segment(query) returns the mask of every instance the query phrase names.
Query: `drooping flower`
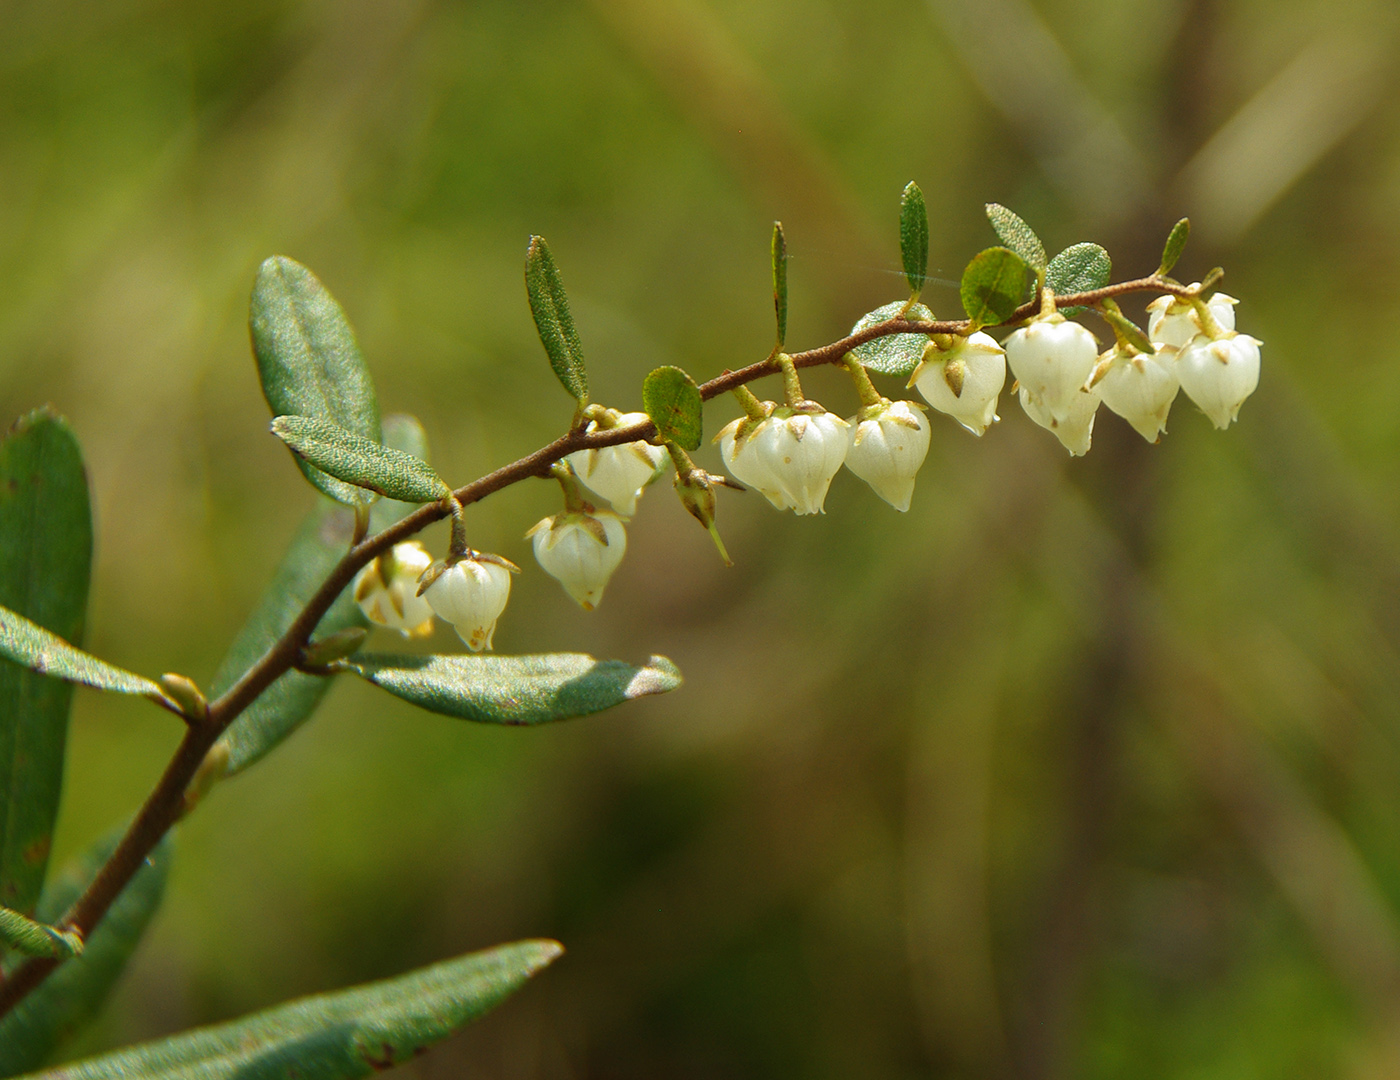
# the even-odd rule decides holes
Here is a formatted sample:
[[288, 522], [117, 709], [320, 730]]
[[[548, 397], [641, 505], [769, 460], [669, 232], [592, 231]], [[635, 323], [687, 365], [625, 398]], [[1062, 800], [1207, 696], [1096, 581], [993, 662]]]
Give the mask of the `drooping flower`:
[[778, 510], [792, 509], [798, 516], [823, 512], [823, 504], [830, 482], [845, 460], [849, 442], [846, 421], [827, 411], [800, 411], [767, 403], [763, 407], [769, 414], [761, 420], [744, 417], [729, 424], [716, 436], [725, 464], [738, 480], [761, 491]]
[[432, 631], [434, 613], [429, 603], [417, 594], [418, 579], [432, 562], [432, 557], [419, 541], [407, 541], [399, 544], [361, 569], [354, 579], [351, 594], [369, 622], [399, 630], [405, 636], [428, 636]]
[[[577, 476], [588, 489], [605, 499], [618, 514], [628, 518], [635, 513], [636, 502], [665, 459], [665, 449], [640, 440], [615, 446], [577, 451], [567, 457]], [[609, 412], [607, 427], [624, 427], [647, 421], [647, 414], [640, 412], [618, 414]], [[599, 429], [598, 421], [590, 421], [587, 429], [590, 433]]]
[[1257, 387], [1260, 371], [1260, 340], [1228, 330], [1222, 338], [1212, 340], [1202, 334], [1181, 350], [1177, 357], [1176, 370], [1182, 389], [1206, 414], [1217, 428], [1224, 429], [1236, 418], [1243, 402]]
[[909, 508], [915, 483], [915, 475], [927, 456], [930, 438], [930, 428], [921, 406], [909, 401], [886, 402], [864, 408], [848, 421], [850, 442], [845, 459], [845, 466], [867, 483], [883, 499], [902, 512]]
[[424, 587], [423, 596], [437, 615], [452, 624], [463, 641], [472, 652], [491, 648], [496, 624], [508, 601], [512, 572], [519, 572], [519, 567], [500, 556], [469, 551], [466, 556], [440, 570]]
[[1155, 355], [1116, 347], [1105, 352], [1100, 359], [1093, 385], [1108, 408], [1128, 421], [1147, 441], [1156, 443], [1165, 430], [1168, 413], [1179, 389], [1175, 363], [1177, 349], [1159, 345]]
[[[1150, 342], [1181, 348], [1204, 331], [1198, 311], [1191, 302], [1172, 295], [1162, 295], [1149, 304], [1148, 337]], [[1239, 301], [1223, 293], [1214, 293], [1205, 304], [1221, 330], [1228, 331], [1235, 328], [1234, 307]], [[1199, 282], [1190, 287], [1199, 288]]]
[[1094, 337], [1085, 327], [1056, 313], [1038, 317], [1028, 326], [1013, 332], [1004, 343], [1007, 362], [1019, 383], [1041, 407], [1057, 420], [1066, 420], [1072, 411], [1082, 411], [1082, 402], [1075, 396], [1088, 380], [1098, 359], [1098, 348]]
[[1053, 432], [1072, 456], [1082, 456], [1090, 450], [1094, 419], [1100, 400], [1098, 392], [1092, 389], [1082, 389], [1075, 392], [1063, 417], [1057, 417], [1023, 385], [1019, 389], [1019, 398], [1024, 411], [1038, 424]]
[[1006, 364], [1005, 351], [990, 335], [979, 331], [967, 337], [958, 337], [948, 350], [940, 350], [931, 342], [909, 381], [934, 408], [951, 416], [974, 435], [981, 436], [990, 425], [1000, 418], [995, 414], [998, 398], [1005, 381]]
[[535, 556], [542, 568], [561, 583], [570, 596], [586, 610], [593, 610], [600, 601], [607, 582], [620, 563], [626, 550], [626, 533], [621, 518], [611, 511], [599, 510], [593, 512], [567, 511], [541, 520], [526, 535], [532, 537]]

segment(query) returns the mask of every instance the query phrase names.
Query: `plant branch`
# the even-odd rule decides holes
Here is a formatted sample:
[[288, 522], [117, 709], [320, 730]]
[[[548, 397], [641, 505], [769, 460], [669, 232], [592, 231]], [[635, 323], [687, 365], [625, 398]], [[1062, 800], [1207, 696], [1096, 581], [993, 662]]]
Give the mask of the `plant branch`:
[[[121, 841], [85, 891], [57, 925], [87, 938], [129, 881], [185, 810], [185, 793], [210, 749], [229, 725], [280, 676], [296, 667], [320, 620], [362, 567], [400, 542], [453, 513], [451, 499], [424, 505], [374, 536], [356, 540], [279, 640], [226, 692], [210, 704], [207, 719], [192, 725]], [[453, 492], [462, 508], [529, 477], [549, 477], [552, 464], [577, 451], [655, 438], [655, 427], [649, 422], [588, 432], [580, 424], [542, 448]], [[788, 355], [796, 369], [839, 363], [853, 348], [892, 334], [956, 334], [968, 331], [969, 320], [932, 321], [895, 317], [818, 348]], [[1193, 290], [1155, 275], [1056, 298], [1060, 306], [1092, 306], [1109, 298], [1142, 291], [1157, 291], [1190, 298]], [[52, 958], [29, 959], [0, 985], [0, 1018], [9, 1012], [60, 963]], [[734, 371], [727, 371], [699, 386], [702, 399], [707, 401], [757, 379], [782, 371], [776, 359], [770, 358]], [[1038, 300], [1021, 305], [1002, 326], [1018, 323], [1037, 314]]]

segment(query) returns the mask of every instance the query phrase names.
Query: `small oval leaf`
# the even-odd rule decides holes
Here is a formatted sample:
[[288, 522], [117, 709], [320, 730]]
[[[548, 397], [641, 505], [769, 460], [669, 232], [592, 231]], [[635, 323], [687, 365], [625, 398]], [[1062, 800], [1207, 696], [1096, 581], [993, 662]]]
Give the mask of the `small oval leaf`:
[[528, 247], [525, 274], [529, 302], [538, 333], [549, 358], [551, 366], [563, 386], [582, 405], [588, 401], [587, 377], [581, 343], [574, 326], [562, 280], [543, 236], [532, 236]]
[[1164, 275], [1168, 274], [1180, 258], [1189, 237], [1190, 223], [1188, 218], [1182, 218], [1175, 224], [1170, 232], [1165, 244], [1158, 274]]
[[347, 663], [347, 669], [401, 698], [429, 711], [477, 722], [510, 725], [532, 725], [589, 715], [639, 697], [671, 691], [682, 683], [680, 672], [668, 658], [653, 655], [644, 667], [613, 660], [604, 662], [584, 654], [548, 654], [510, 657], [454, 655], [417, 656], [401, 655], [360, 655]]
[[997, 203], [987, 203], [984, 209], [994, 230], [1005, 245], [1014, 252], [1039, 276], [1045, 273], [1047, 265], [1046, 251], [1041, 240], [1025, 221], [1008, 208]]
[[993, 247], [983, 251], [973, 258], [964, 271], [960, 288], [962, 303], [969, 318], [978, 326], [997, 325], [1009, 319], [1022, 302], [1026, 289], [1025, 275], [1027, 263], [1018, 255], [1006, 247]]
[[[250, 329], [264, 395], [274, 415], [296, 415], [328, 420], [363, 438], [379, 442], [381, 433], [378, 403], [371, 377], [346, 314], [324, 286], [307, 268], [289, 258], [274, 255], [263, 263], [256, 278], [250, 304]], [[362, 491], [301, 462], [302, 469], [309, 481], [332, 498], [349, 505], [368, 501]]]
[[[919, 363], [929, 339], [927, 335], [907, 333], [887, 335], [858, 346], [848, 354], [868, 369], [892, 376], [907, 377]], [[903, 301], [897, 301], [881, 307], [861, 317], [851, 329], [853, 334], [895, 317], [907, 307], [906, 317], [911, 320], [933, 321], [933, 312], [921, 303], [907, 304]]]
[[908, 283], [913, 294], [917, 295], [921, 290], [927, 275], [929, 236], [926, 203], [919, 187], [912, 179], [902, 192], [900, 219], [900, 239], [902, 262]]
[[436, 501], [451, 495], [451, 490], [427, 463], [407, 453], [383, 446], [378, 442], [355, 435], [331, 422], [304, 416], [279, 416], [272, 421], [271, 429], [298, 457], [337, 479], [402, 502], [417, 503]]
[[270, 1080], [294, 1076], [330, 1080], [364, 1077], [406, 1061], [497, 1006], [564, 951], [556, 941], [534, 940], [505, 945], [437, 964], [397, 978], [298, 1000], [224, 1024], [192, 1030], [168, 1039], [142, 1044], [31, 1076], [30, 1080], [185, 1080]]
[[[1081, 243], [1072, 246], [1059, 253], [1050, 263], [1047, 269], [1046, 284], [1057, 297], [1096, 290], [1105, 287], [1111, 279], [1112, 269], [1111, 259], [1106, 250], [1097, 244]], [[1064, 314], [1072, 315], [1085, 310], [1082, 306], [1074, 305], [1058, 309]]]
[[781, 222], [774, 221], [771, 246], [773, 290], [777, 331], [777, 351], [781, 351], [785, 344], [788, 310], [787, 253], [785, 238]]
[[663, 366], [652, 371], [644, 381], [642, 393], [643, 406], [662, 440], [675, 443], [688, 451], [696, 450], [701, 444], [703, 433], [703, 404], [699, 389], [691, 377], [682, 369], [672, 366]]
[[43, 675], [89, 686], [100, 690], [145, 696], [163, 704], [171, 704], [159, 685], [148, 679], [112, 665], [76, 648], [29, 620], [6, 608], [0, 608], [0, 657]]

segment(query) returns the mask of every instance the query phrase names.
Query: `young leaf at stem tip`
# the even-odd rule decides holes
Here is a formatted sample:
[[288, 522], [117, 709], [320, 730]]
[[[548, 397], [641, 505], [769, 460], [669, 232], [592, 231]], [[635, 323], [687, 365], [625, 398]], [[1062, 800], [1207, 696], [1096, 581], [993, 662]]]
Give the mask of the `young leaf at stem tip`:
[[777, 341], [774, 353], [782, 351], [785, 345], [788, 307], [787, 260], [787, 251], [784, 233], [781, 222], [775, 221], [772, 236], [771, 247], [773, 290], [777, 328]]
[[587, 376], [581, 344], [571, 316], [563, 283], [544, 238], [535, 234], [530, 238], [525, 273], [529, 302], [538, 333], [554, 371], [563, 386], [582, 406], [588, 402]]
[[[1092, 243], [1079, 243], [1067, 248], [1052, 259], [1048, 266], [1045, 283], [1057, 296], [1089, 291], [1105, 287], [1111, 279], [1112, 268], [1111, 259], [1107, 251], [1099, 245]], [[1059, 309], [1064, 315], [1072, 315], [1084, 310], [1080, 305]]]
[[902, 192], [900, 218], [900, 239], [902, 262], [912, 296], [918, 297], [927, 275], [929, 236], [926, 204], [920, 188], [912, 179]]
[[1025, 293], [1026, 264], [1019, 255], [1005, 247], [993, 247], [983, 251], [973, 258], [964, 271], [960, 288], [962, 302], [969, 319], [978, 326], [999, 324], [1009, 318], [1020, 304]]
[[1169, 273], [1178, 260], [1189, 237], [1190, 223], [1188, 218], [1182, 218], [1173, 226], [1165, 243], [1160, 266], [1157, 273], [1163, 276]]
[[656, 428], [658, 436], [665, 441], [674, 442], [687, 451], [695, 450], [701, 445], [703, 434], [703, 404], [699, 389], [691, 377], [682, 369], [672, 366], [663, 366], [652, 371], [644, 381], [642, 395], [644, 409]]
[[998, 203], [987, 203], [984, 209], [994, 230], [1005, 245], [1018, 255], [1037, 274], [1037, 286], [1044, 283], [1047, 264], [1046, 252], [1041, 240], [1025, 221], [1012, 211]]
[[26, 956], [58, 958], [64, 959], [81, 953], [83, 945], [81, 937], [75, 933], [61, 930], [43, 923], [34, 921], [17, 912], [0, 906], [0, 943]]
[[402, 502], [419, 503], [435, 501], [450, 496], [451, 490], [427, 463], [414, 456], [356, 435], [331, 422], [303, 416], [279, 416], [272, 421], [271, 430], [299, 457], [324, 472], [347, 483]]

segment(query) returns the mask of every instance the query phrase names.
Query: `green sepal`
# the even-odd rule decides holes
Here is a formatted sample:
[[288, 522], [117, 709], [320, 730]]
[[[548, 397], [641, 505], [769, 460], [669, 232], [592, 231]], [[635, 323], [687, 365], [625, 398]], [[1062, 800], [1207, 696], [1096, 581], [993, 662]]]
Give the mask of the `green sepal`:
[[416, 457], [354, 434], [329, 421], [303, 416], [278, 416], [272, 421], [271, 429], [298, 457], [339, 480], [402, 502], [416, 503], [433, 502], [450, 496], [452, 491], [427, 463]]
[[1008, 320], [1022, 303], [1026, 290], [1026, 263], [1018, 254], [1006, 247], [994, 247], [982, 251], [970, 261], [963, 274], [960, 287], [960, 295], [965, 312], [976, 326], [996, 325]]
[[81, 937], [73, 932], [62, 930], [28, 918], [16, 911], [0, 906], [0, 944], [25, 956], [64, 959], [69, 958], [82, 952], [83, 944]]
[[[168, 835], [118, 896], [86, 941], [81, 955], [66, 961], [0, 1022], [0, 1076], [9, 1076], [41, 1066], [66, 1039], [80, 1030], [98, 1014], [162, 901], [171, 857], [171, 841]], [[93, 845], [46, 886], [36, 913], [45, 923], [57, 923], [84, 891], [115, 849], [124, 830], [115, 830]]]
[[900, 220], [900, 242], [903, 267], [912, 295], [916, 296], [920, 293], [927, 275], [929, 243], [929, 234], [926, 202], [919, 187], [912, 179], [904, 188], [901, 199]]
[[667, 692], [680, 685], [682, 678], [672, 660], [654, 655], [644, 667], [614, 660], [600, 661], [586, 654], [558, 654], [507, 656], [434, 655], [361, 655], [346, 663], [346, 668], [394, 695], [431, 712], [482, 723], [510, 725], [529, 725], [564, 720], [599, 712], [635, 698]]
[[1012, 211], [998, 203], [988, 203], [985, 207], [986, 214], [994, 230], [1006, 247], [1015, 252], [1036, 275], [1038, 283], [1044, 280], [1047, 268], [1047, 256], [1043, 243], [1031, 227]]
[[1180, 258], [1189, 237], [1190, 229], [1190, 223], [1188, 218], [1182, 218], [1173, 226], [1165, 243], [1160, 265], [1157, 273], [1160, 277], [1167, 275], [1172, 269]]
[[582, 347], [571, 316], [565, 289], [544, 237], [535, 235], [530, 237], [525, 272], [525, 277], [530, 306], [539, 336], [549, 358], [551, 366], [562, 385], [582, 406], [588, 402], [588, 385]]
[[[1096, 290], [1105, 287], [1111, 279], [1112, 271], [1111, 258], [1105, 249], [1095, 243], [1079, 243], [1067, 248], [1052, 259], [1047, 269], [1046, 284], [1057, 297]], [[1062, 314], [1073, 315], [1085, 310], [1081, 305], [1059, 308]]]
[[[866, 368], [886, 375], [907, 377], [919, 363], [929, 339], [925, 334], [906, 333], [887, 335], [865, 343], [850, 351], [850, 355]], [[851, 333], [857, 333], [871, 326], [903, 314], [910, 320], [933, 321], [933, 312], [921, 303], [909, 304], [903, 300], [885, 305], [861, 317], [852, 328]]]
[[[322, 283], [305, 267], [291, 259], [275, 255], [261, 264], [250, 301], [250, 329], [264, 395], [274, 415], [296, 415], [328, 420], [358, 436], [377, 442], [381, 439], [379, 408], [373, 382], [347, 316]], [[300, 461], [300, 467], [310, 482], [330, 497], [351, 506], [369, 501], [363, 491]]]
[[99, 690], [144, 696], [163, 705], [179, 710], [158, 684], [151, 680], [112, 665], [68, 644], [60, 638], [13, 611], [0, 606], [0, 657], [42, 675], [88, 686]]
[[55, 1071], [32, 1075], [29, 1080], [163, 1080], [342, 1080], [367, 1076], [405, 1062], [496, 1007], [564, 951], [556, 941], [536, 940], [503, 945], [424, 968], [400, 977], [294, 1001], [228, 1023], [198, 1029], [63, 1066]]
[[693, 379], [682, 369], [672, 366], [664, 366], [653, 370], [645, 378], [642, 391], [643, 407], [656, 429], [660, 439], [676, 443], [685, 450], [694, 451], [701, 445], [703, 434], [703, 402], [698, 388]]
[[[67, 421], [46, 408], [22, 416], [0, 442], [0, 603], [68, 642], [82, 640], [90, 577], [92, 530], [86, 475], [78, 442]], [[32, 911], [43, 882], [60, 801], [72, 685], [12, 664], [0, 663], [0, 904], [22, 912]]]
[[771, 241], [771, 249], [773, 292], [776, 320], [777, 340], [775, 352], [781, 352], [785, 346], [788, 311], [787, 250], [784, 233], [781, 222], [775, 221]]

